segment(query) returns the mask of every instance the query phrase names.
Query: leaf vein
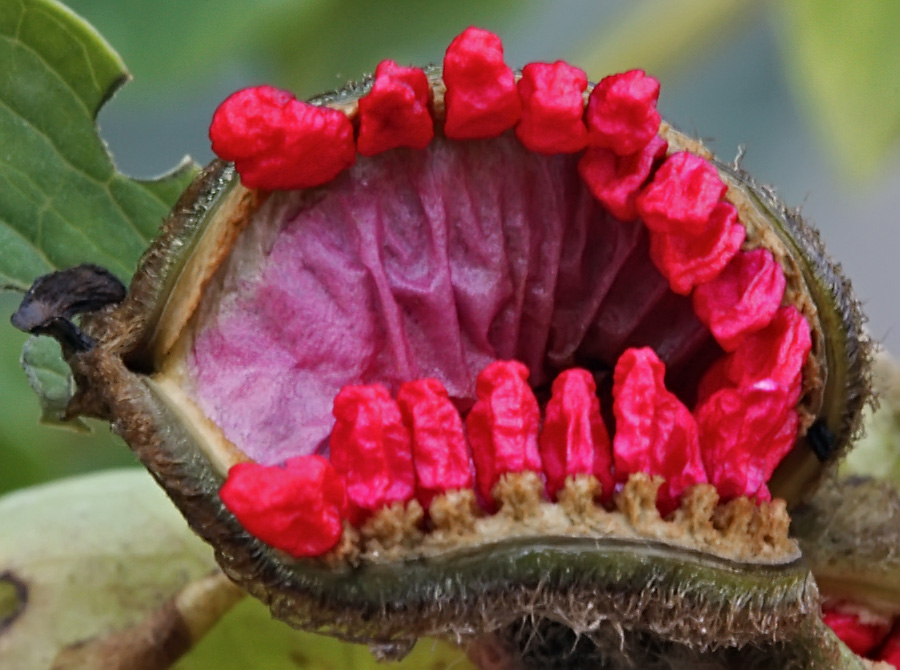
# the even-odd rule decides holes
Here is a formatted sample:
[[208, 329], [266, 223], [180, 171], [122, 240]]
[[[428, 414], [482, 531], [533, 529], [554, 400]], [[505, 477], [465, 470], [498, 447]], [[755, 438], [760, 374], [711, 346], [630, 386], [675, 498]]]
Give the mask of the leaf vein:
[[[78, 236], [82, 238], [101, 255], [108, 258], [128, 274], [132, 273], [132, 268], [125, 266], [119, 258], [111, 251], [106, 250], [96, 244], [95, 240], [85, 232], [83, 228], [78, 226], [64, 215], [62, 211], [56, 206], [55, 198], [48, 193], [26, 172], [19, 170], [12, 165], [6, 164], [8, 169], [19, 174], [30, 183], [41, 193], [45, 196], [44, 201], [38, 205], [36, 218], [39, 230], [43, 230], [44, 215], [51, 211], [57, 214], [66, 226]], [[17, 232], [22, 239], [35, 248], [48, 263], [52, 267], [59, 268], [58, 264], [50, 260], [46, 255], [46, 250], [35, 242], [30, 241], [19, 229], [13, 226], [10, 222], [6, 222], [8, 228]], [[121, 207], [116, 203], [117, 209], [121, 212]], [[12, 183], [7, 177], [7, 183]], [[31, 200], [37, 205], [37, 201]]]

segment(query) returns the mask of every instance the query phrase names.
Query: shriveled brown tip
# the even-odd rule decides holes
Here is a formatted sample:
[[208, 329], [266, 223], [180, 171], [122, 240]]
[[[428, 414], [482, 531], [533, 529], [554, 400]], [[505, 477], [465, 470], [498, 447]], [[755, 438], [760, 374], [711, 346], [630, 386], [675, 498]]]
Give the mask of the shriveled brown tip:
[[49, 335], [58, 340], [66, 351], [86, 351], [94, 347], [94, 341], [70, 321], [76, 315], [98, 310], [108, 305], [121, 302], [126, 294], [126, 287], [115, 275], [97, 265], [85, 264], [37, 278], [10, 319], [12, 325], [22, 331], [38, 335]]

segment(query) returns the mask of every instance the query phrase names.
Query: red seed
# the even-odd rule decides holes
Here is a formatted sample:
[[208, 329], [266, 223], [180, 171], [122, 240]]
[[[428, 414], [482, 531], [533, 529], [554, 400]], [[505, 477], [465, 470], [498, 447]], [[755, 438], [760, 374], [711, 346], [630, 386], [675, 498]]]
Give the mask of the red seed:
[[602, 148], [588, 148], [578, 163], [579, 174], [595, 198], [620, 221], [631, 221], [638, 217], [636, 202], [639, 191], [649, 176], [654, 164], [665, 156], [668, 146], [667, 142], [656, 135], [644, 148], [633, 154], [621, 156], [608, 149]]
[[698, 407], [721, 388], [749, 388], [761, 384], [780, 387], [787, 391], [787, 401], [790, 406], [797, 405], [802, 389], [802, 371], [811, 348], [811, 338], [809, 326], [806, 320], [794, 306], [787, 306], [779, 309], [771, 323], [763, 329], [745, 337], [734, 352], [719, 359], [705, 372], [698, 385]]
[[296, 99], [292, 93], [269, 86], [259, 86], [240, 90], [234, 93], [219, 105], [212, 119], [210, 130], [213, 151], [220, 157], [226, 160], [241, 157], [257, 155], [277, 149], [282, 142], [286, 131], [284, 124], [285, 110]]
[[359, 133], [356, 146], [360, 154], [370, 156], [399, 147], [422, 149], [426, 147], [434, 136], [433, 123], [429, 109], [430, 88], [424, 71], [419, 68], [398, 66], [394, 61], [384, 60], [377, 66], [371, 92], [359, 99]]
[[452, 41], [445, 54], [443, 65], [443, 77], [446, 88], [445, 99], [445, 135], [452, 139], [478, 139], [495, 137], [514, 126], [521, 114], [521, 106], [513, 72], [504, 62], [502, 43], [497, 35], [482, 29], [470, 27]]
[[[860, 656], [869, 656], [885, 639], [890, 631], [890, 624], [886, 621], [873, 620], [865, 622], [854, 612], [837, 609], [826, 609], [823, 613], [823, 620], [847, 646], [851, 651]], [[879, 660], [887, 660], [880, 657]]]
[[346, 115], [337, 110], [315, 106], [296, 100], [292, 94], [266, 85], [242, 90], [231, 95], [216, 110], [209, 130], [213, 150], [221, 159], [233, 161], [243, 184], [249, 188], [274, 189], [309, 188], [327, 183], [355, 162], [356, 152], [352, 125]]
[[786, 283], [782, 268], [767, 249], [756, 249], [752, 251], [738, 253], [717, 277], [697, 287], [692, 296], [694, 310], [699, 320], [708, 327], [724, 351], [734, 351], [745, 335], [762, 329], [770, 323], [781, 303]]
[[898, 622], [879, 651], [875, 655], [875, 659], [886, 662], [892, 665], [896, 668], [900, 669], [900, 622]]
[[262, 465], [250, 462], [237, 464], [230, 469], [225, 483], [220, 490], [220, 498], [248, 532], [273, 547], [283, 550], [295, 557], [308, 557], [321, 555], [335, 546], [342, 535], [342, 519], [347, 503], [344, 483], [330, 463], [319, 455], [290, 458], [283, 467]]
[[395, 502], [406, 502], [414, 496], [415, 484], [409, 433], [403, 422], [399, 408], [385, 387], [379, 384], [363, 386], [347, 386], [341, 389], [334, 401], [333, 413], [336, 420], [330, 439], [331, 461], [338, 472], [345, 476], [349, 499], [356, 511], [363, 515]]
[[770, 496], [766, 484], [776, 467], [792, 448], [797, 437], [799, 419], [789, 389], [767, 382], [762, 382], [749, 387], [725, 388], [717, 391], [701, 402], [695, 412], [698, 427], [700, 447], [709, 481], [714, 484], [721, 498], [727, 500], [741, 496], [755, 497], [760, 500], [768, 500]]
[[547, 479], [548, 494], [554, 499], [569, 475], [588, 474], [596, 476], [602, 486], [602, 498], [609, 499], [613, 492], [614, 483], [611, 470], [612, 460], [610, 440], [600, 412], [600, 404], [594, 379], [586, 369], [572, 368], [561, 373], [553, 382], [550, 401], [546, 404], [544, 421], [539, 438], [540, 456]]
[[698, 407], [716, 392], [724, 388], [737, 388], [728, 376], [728, 371], [732, 356], [723, 356], [714, 362], [706, 371], [701, 378], [697, 390], [697, 400], [695, 408]]
[[656, 503], [664, 516], [676, 508], [680, 497], [689, 486], [707, 481], [700, 453], [696, 423], [690, 412], [664, 385], [665, 367], [651, 348], [632, 349], [625, 350], [615, 366], [613, 391], [616, 426], [613, 444], [615, 471], [618, 480], [625, 481], [630, 473], [643, 472], [652, 475], [661, 475], [665, 480]]
[[650, 230], [661, 233], [695, 236], [701, 235], [708, 225], [710, 216], [716, 205], [727, 189], [714, 166], [707, 160], [689, 152], [679, 152], [669, 156], [656, 172], [651, 182], [642, 190], [637, 199], [638, 213]]
[[562, 61], [551, 64], [543, 63], [532, 63], [525, 66], [518, 84], [518, 90], [522, 106], [521, 118], [515, 129], [516, 135], [524, 146], [530, 150], [544, 154], [570, 153], [584, 149], [587, 141], [587, 130], [582, 119], [584, 112], [583, 94], [587, 86], [587, 77], [583, 71]]
[[625, 156], [638, 152], [651, 141], [658, 132], [661, 118], [656, 108], [659, 91], [659, 82], [641, 70], [633, 70], [608, 76], [597, 84], [590, 95], [585, 118], [588, 129], [590, 146], [606, 148], [619, 155]]
[[466, 419], [466, 427], [476, 472], [477, 488], [484, 501], [489, 503], [493, 500], [491, 490], [501, 474], [528, 471], [540, 472], [541, 465], [537, 442], [540, 414], [536, 398], [526, 381], [529, 375], [528, 367], [517, 361], [496, 361], [485, 368], [478, 376], [476, 383], [476, 401]]
[[811, 349], [811, 333], [807, 321], [795, 306], [789, 305], [778, 309], [772, 322], [763, 329], [745, 337], [727, 361], [727, 378], [736, 386], [750, 387], [757, 382], [767, 380], [791, 390], [792, 403], [796, 403], [800, 395], [802, 380], [802, 370]]
[[745, 228], [737, 221], [737, 211], [729, 202], [718, 202], [713, 209], [707, 224], [701, 233], [695, 236], [650, 231], [650, 257], [661, 274], [669, 281], [670, 289], [680, 295], [688, 295], [694, 287], [715, 278], [737, 253], [746, 236]]
[[461, 417], [449, 398], [446, 390], [439, 380], [428, 378], [404, 383], [399, 390], [397, 399], [406, 426], [411, 436], [416, 477], [416, 496], [426, 509], [435, 495], [448, 490], [472, 488], [472, 474], [469, 451], [466, 443]]

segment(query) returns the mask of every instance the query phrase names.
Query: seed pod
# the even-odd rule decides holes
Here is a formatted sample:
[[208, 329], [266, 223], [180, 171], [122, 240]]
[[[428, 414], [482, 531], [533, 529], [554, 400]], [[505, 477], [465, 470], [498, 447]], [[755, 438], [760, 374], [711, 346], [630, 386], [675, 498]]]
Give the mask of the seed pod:
[[[663, 123], [648, 138], [645, 125], [655, 118], [655, 95], [642, 84], [640, 114], [621, 113], [604, 126], [588, 115], [589, 149], [583, 154], [540, 155], [523, 146], [512, 129], [522, 110], [497, 41], [470, 33], [447, 54], [454, 75], [446, 87], [439, 69], [426, 70], [436, 137], [423, 149], [397, 148], [376, 134], [372, 157], [347, 157], [345, 131], [335, 132], [340, 151], [329, 154], [329, 180], [306, 164], [311, 143], [299, 138], [289, 151], [261, 164], [251, 150], [249, 176], [215, 160], [184, 194], [140, 264], [125, 301], [82, 318], [89, 346], [68, 356], [79, 388], [69, 412], [108, 419], [168, 492], [195, 530], [212, 545], [225, 572], [294, 627], [326, 630], [400, 653], [420, 635], [515, 638], [527, 621], [548, 634], [561, 626], [611, 654], [653, 647], [687, 655], [751, 645], [784, 659], [813, 658], [827, 666], [841, 651], [819, 633], [817, 591], [788, 532], [787, 509], [805, 498], [850, 442], [866, 395], [867, 345], [857, 302], [811, 228], [737, 168], [716, 162], [704, 147]], [[573, 472], [549, 499], [537, 455], [495, 477], [475, 458], [475, 480], [489, 482], [477, 496], [458, 458], [451, 459], [463, 488], [410, 481], [404, 457], [404, 494], [364, 519], [350, 520], [333, 548], [312, 558], [291, 553], [291, 542], [268, 544], [248, 531], [219, 498], [230, 468], [249, 459], [269, 468], [317, 454], [327, 458], [334, 398], [347, 386], [382, 384], [394, 396], [405, 382], [434, 377], [463, 416], [472, 416], [478, 374], [497, 360], [518, 360], [540, 402], [557, 374], [578, 365], [594, 375], [609, 434], [615, 444], [612, 369], [645, 346], [666, 365], [656, 385], [669, 410], [649, 418], [677, 416], [677, 431], [697, 437], [693, 406], [723, 391], [744, 399], [747, 384], [795, 384], [790, 409], [797, 418], [788, 453], [767, 484], [774, 501], [756, 504], [741, 495], [722, 503], [692, 450], [693, 486], [669, 487], [653, 468], [672, 426], [640, 430], [645, 417], [628, 414], [629, 429], [642, 436], [642, 471]], [[718, 278], [740, 247], [768, 252], [784, 274], [782, 306], [770, 322], [734, 335], [735, 351], [726, 355], [693, 311], [690, 290]], [[372, 81], [312, 101], [299, 116], [341, 123], [307, 108], [335, 110], [356, 128]], [[423, 95], [392, 96], [390, 105], [415, 105], [420, 120]], [[377, 490], [390, 490], [396, 467], [377, 471]], [[304, 163], [292, 172], [255, 170], [284, 160]], [[599, 481], [618, 482], [613, 502], [602, 501]], [[626, 413], [638, 406], [625, 388], [617, 399]], [[624, 124], [627, 142], [609, 142], [615, 124]], [[411, 494], [427, 490], [428, 518]], [[306, 180], [297, 189], [283, 181], [294, 172]], [[452, 125], [444, 96], [460, 105]], [[613, 152], [604, 166], [590, 163], [602, 151]], [[809, 348], [794, 344], [800, 332], [809, 334]], [[665, 491], [664, 520], [657, 507], [659, 490]], [[531, 442], [538, 418], [528, 409]], [[265, 99], [294, 103], [267, 90]], [[465, 452], [454, 431], [455, 454]]]

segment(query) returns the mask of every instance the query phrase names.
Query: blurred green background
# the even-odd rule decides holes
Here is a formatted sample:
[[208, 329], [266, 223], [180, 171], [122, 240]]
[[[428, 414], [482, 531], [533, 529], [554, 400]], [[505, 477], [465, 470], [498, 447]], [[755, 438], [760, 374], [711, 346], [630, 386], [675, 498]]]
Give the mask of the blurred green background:
[[[186, 153], [202, 164], [211, 158], [205, 128], [217, 103], [238, 87], [264, 82], [291, 89], [305, 98], [371, 71], [383, 57], [414, 64], [439, 62], [447, 43], [470, 23], [490, 29], [502, 36], [512, 66], [563, 58], [584, 68], [593, 81], [610, 72], [641, 66], [662, 81], [660, 108], [667, 121], [706, 140], [721, 157], [729, 158], [745, 147], [744, 166], [761, 181], [777, 185], [780, 194], [818, 224], [833, 255], [842, 261], [866, 306], [873, 336], [895, 352], [900, 348], [900, 315], [894, 294], [898, 272], [894, 252], [900, 237], [900, 156], [896, 142], [900, 129], [900, 3], [820, 0], [763, 3], [756, 0], [618, 0], [417, 2], [413, 0], [259, 0], [253, 3], [234, 0], [73, 0], [69, 5], [96, 26], [121, 55], [135, 78], [101, 112], [98, 123], [121, 171], [143, 178], [171, 169]], [[39, 407], [17, 362], [25, 337], [3, 324], [0, 352], [0, 493], [73, 473], [136, 463], [125, 446], [98, 423], [89, 436], [38, 425]], [[5, 325], [20, 296], [0, 293], [0, 310]]]

